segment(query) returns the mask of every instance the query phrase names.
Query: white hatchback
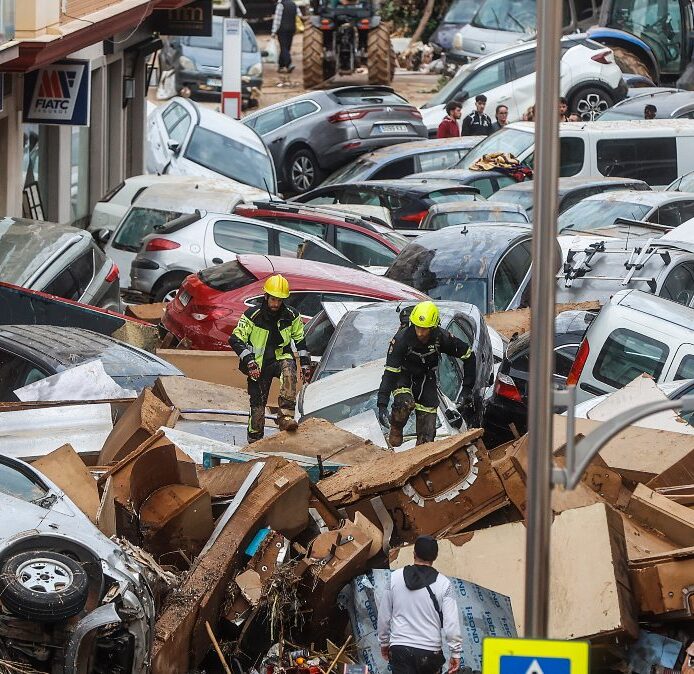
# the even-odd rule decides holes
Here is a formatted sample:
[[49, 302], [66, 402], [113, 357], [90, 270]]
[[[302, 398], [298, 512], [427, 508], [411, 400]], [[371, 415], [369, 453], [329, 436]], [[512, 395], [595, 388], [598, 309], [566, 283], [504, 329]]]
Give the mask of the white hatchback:
[[[463, 115], [474, 111], [475, 97], [480, 94], [488, 96], [486, 112], [493, 120], [496, 106], [502, 104], [508, 107], [508, 122], [520, 120], [527, 109], [535, 103], [535, 71], [536, 41], [530, 41], [502, 50], [463, 66], [449, 82], [422, 107], [423, 119], [431, 135], [435, 135], [436, 129], [444, 116], [446, 103], [453, 100], [462, 101]], [[616, 102], [626, 97], [627, 89], [620, 69], [615, 63], [612, 51], [582, 35], [571, 35], [561, 39], [560, 95], [568, 98], [570, 110], [578, 112], [584, 120], [592, 120]]]

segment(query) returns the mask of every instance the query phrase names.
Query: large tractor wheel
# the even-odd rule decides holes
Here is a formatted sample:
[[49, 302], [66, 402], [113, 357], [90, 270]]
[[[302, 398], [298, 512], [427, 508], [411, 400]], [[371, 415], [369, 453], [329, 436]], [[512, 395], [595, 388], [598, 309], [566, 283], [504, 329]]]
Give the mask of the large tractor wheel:
[[323, 65], [324, 56], [323, 41], [323, 36], [320, 29], [310, 24], [306, 26], [303, 35], [303, 80], [304, 88], [309, 89], [319, 86], [324, 80], [323, 74], [324, 70]]
[[391, 63], [392, 59], [392, 52], [389, 31], [385, 25], [379, 24], [376, 28], [370, 31], [368, 37], [367, 51], [368, 79], [370, 84], [389, 84], [392, 80], [394, 69], [394, 63]]
[[614, 55], [615, 61], [622, 71], [624, 73], [642, 75], [651, 78], [654, 76], [650, 71], [649, 67], [637, 56], [632, 52], [618, 46], [613, 46], [612, 48]]

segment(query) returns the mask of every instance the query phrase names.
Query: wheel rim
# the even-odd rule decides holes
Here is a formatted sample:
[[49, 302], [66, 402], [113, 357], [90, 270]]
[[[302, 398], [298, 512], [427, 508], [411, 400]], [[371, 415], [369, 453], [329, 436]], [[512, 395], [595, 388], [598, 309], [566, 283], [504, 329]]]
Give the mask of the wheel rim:
[[309, 157], [303, 155], [296, 158], [293, 163], [291, 171], [292, 181], [295, 187], [303, 191], [307, 190], [312, 186], [315, 175], [315, 170], [312, 162]]
[[173, 300], [178, 292], [178, 288], [171, 290], [165, 294], [162, 301], [165, 303], [170, 303], [168, 302], [174, 301]]
[[57, 593], [70, 587], [74, 579], [72, 571], [67, 565], [52, 559], [37, 558], [26, 562], [20, 565], [16, 572], [16, 576], [21, 585], [27, 589], [37, 592], [49, 593]]
[[602, 95], [598, 93], [590, 93], [579, 98], [576, 107], [576, 111], [584, 121], [592, 121], [601, 113], [608, 109], [609, 105], [608, 103]]

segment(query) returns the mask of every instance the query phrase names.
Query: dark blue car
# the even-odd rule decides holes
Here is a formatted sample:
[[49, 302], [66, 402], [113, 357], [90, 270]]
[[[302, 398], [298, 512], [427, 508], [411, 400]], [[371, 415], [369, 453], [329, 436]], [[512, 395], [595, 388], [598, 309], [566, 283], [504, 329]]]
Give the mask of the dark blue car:
[[470, 22], [481, 4], [481, 0], [454, 0], [435, 31], [430, 38], [429, 42], [437, 55], [441, 52], [446, 52], [452, 48], [454, 36], [459, 30]]

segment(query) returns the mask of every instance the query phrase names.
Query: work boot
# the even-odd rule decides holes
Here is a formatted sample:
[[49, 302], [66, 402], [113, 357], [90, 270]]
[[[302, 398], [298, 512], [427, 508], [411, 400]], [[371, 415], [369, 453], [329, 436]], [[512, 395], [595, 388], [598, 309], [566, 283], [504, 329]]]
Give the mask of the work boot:
[[279, 429], [282, 431], [296, 431], [298, 427], [298, 424], [293, 418], [285, 416], [280, 416], [277, 421]]
[[388, 439], [389, 444], [393, 447], [398, 447], [402, 445], [403, 441], [403, 431], [402, 427], [398, 427], [394, 424], [391, 423]]

